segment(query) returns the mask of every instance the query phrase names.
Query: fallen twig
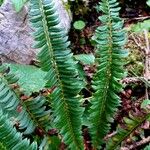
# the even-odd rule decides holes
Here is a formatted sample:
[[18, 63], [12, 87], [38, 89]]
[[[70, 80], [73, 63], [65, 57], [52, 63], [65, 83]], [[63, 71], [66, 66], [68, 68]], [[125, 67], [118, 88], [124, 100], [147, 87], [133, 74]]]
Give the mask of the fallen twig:
[[[149, 67], [150, 67], [149, 55], [150, 53], [150, 45], [148, 37], [148, 31], [146, 30], [144, 30], [144, 34], [146, 43], [145, 54], [146, 52], [145, 61], [145, 74], [144, 75], [147, 80], [149, 79], [150, 73]], [[147, 84], [146, 86], [146, 99], [149, 99], [148, 90]]]
[[141, 82], [145, 83], [149, 88], [150, 86], [150, 82], [148, 81], [147, 80], [145, 77], [141, 77], [135, 76], [137, 77], [127, 77], [122, 80], [121, 79], [121, 83], [129, 84], [130, 83], [136, 83]]
[[143, 138], [141, 141], [137, 142], [134, 144], [128, 147], [122, 147], [121, 150], [132, 150], [138, 147], [148, 143], [150, 142], [150, 136], [146, 138]]
[[104, 139], [105, 140], [107, 140], [117, 134], [117, 131], [116, 131], [112, 132], [112, 133], [105, 136]]
[[150, 18], [150, 16], [144, 16], [146, 17], [140, 16], [142, 17], [129, 18], [122, 18], [126, 21], [129, 21], [127, 20], [134, 21], [141, 21], [146, 20]]
[[[138, 38], [137, 36], [135, 39], [134, 33], [133, 35], [133, 33], [131, 34], [130, 35], [134, 41], [137, 46], [142, 50], [145, 52], [145, 48], [146, 47], [142, 46], [140, 38]], [[137, 38], [136, 40], [137, 37], [138, 39]]]

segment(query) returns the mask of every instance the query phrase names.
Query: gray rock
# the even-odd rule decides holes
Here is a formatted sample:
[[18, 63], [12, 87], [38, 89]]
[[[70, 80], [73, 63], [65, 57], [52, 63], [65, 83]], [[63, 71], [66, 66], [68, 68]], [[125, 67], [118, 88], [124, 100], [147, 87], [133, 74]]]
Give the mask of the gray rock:
[[[12, 62], [24, 64], [30, 64], [31, 60], [35, 59], [35, 58], [37, 51], [38, 50], [33, 49], [32, 46], [34, 41], [30, 33], [34, 30], [29, 26], [28, 17], [28, 7], [26, 6], [18, 13], [16, 13], [11, 4], [10, 0], [5, 0], [5, 2], [0, 9], [0, 56], [4, 62]], [[67, 12], [63, 6], [62, 2], [61, 0], [57, 0], [57, 7], [59, 11], [58, 12], [60, 15], [61, 20], [61, 24], [59, 24], [67, 30], [69, 30], [70, 26], [71, 20]]]

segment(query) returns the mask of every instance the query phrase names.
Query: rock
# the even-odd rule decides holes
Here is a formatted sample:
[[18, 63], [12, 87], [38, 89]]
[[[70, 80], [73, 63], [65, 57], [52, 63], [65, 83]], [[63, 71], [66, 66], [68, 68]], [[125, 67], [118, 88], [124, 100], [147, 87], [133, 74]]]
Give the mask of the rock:
[[71, 23], [72, 19], [71, 14], [68, 10], [66, 10], [64, 5], [68, 3], [66, 2], [69, 0], [57, 0], [56, 5], [56, 7], [58, 11], [58, 13], [61, 19], [61, 26], [63, 27], [68, 31], [70, 28]]
[[[11, 0], [5, 0], [4, 4], [0, 7], [0, 58], [1, 56], [3, 62], [12, 62], [24, 64], [30, 64], [30, 62], [36, 57], [36, 53], [39, 51], [34, 49], [32, 47], [34, 41], [30, 34], [33, 30], [32, 29], [29, 25], [28, 18], [28, 7], [26, 6], [18, 13], [16, 13], [10, 1]], [[67, 30], [69, 30], [70, 26], [71, 20], [67, 12], [63, 6], [62, 2], [61, 0], [57, 0], [57, 7], [59, 11], [58, 12], [60, 15], [61, 20], [61, 24], [59, 24]]]

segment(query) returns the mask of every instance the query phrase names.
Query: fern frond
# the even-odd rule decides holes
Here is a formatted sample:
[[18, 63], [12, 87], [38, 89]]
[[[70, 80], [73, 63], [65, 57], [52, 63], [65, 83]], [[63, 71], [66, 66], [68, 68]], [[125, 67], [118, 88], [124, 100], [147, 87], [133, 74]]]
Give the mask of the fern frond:
[[31, 19], [30, 19], [36, 31], [32, 34], [35, 38], [36, 43], [34, 47], [41, 50], [38, 57], [41, 63], [41, 67], [43, 70], [48, 72], [46, 79], [47, 79], [47, 87], [54, 89], [50, 96], [51, 98], [52, 106], [55, 118], [56, 127], [61, 131], [59, 132], [63, 135], [63, 139], [66, 144], [69, 145], [69, 148], [75, 150], [73, 149], [83, 150], [83, 142], [81, 136], [81, 118], [83, 111], [80, 106], [78, 93], [79, 93], [82, 87], [82, 83], [78, 77], [78, 72], [76, 67], [76, 63], [71, 55], [73, 55], [68, 47], [71, 44], [68, 41], [68, 37], [66, 34], [65, 30], [59, 27], [59, 17], [57, 13], [56, 14], [55, 3], [58, 1], [50, 0], [31, 0], [31, 9], [30, 13]]
[[[44, 104], [46, 101], [44, 97], [37, 97], [37, 98], [26, 101], [22, 101], [20, 100], [15, 92], [9, 85], [10, 84], [15, 83], [16, 79], [17, 78], [13, 75], [9, 73], [6, 73], [7, 68], [6, 70], [5, 66], [2, 70], [2, 66], [0, 66], [2, 71], [1, 70], [0, 83], [0, 103], [2, 110], [8, 114], [10, 118], [15, 117], [16, 122], [20, 123], [19, 124], [19, 129], [23, 129], [24, 130], [24, 134], [28, 134], [32, 133], [37, 126], [41, 126], [40, 127], [45, 129], [46, 130], [48, 125], [51, 124], [47, 122], [50, 122], [50, 111], [48, 110], [46, 110], [46, 106], [44, 106]], [[45, 122], [47, 123], [49, 124], [45, 124]]]
[[5, 149], [10, 150], [20, 150], [25, 148], [29, 150], [37, 150], [37, 143], [35, 143], [35, 142], [31, 144], [29, 140], [28, 139], [24, 139], [21, 133], [17, 132], [16, 130], [11, 123], [7, 117], [7, 115], [4, 115], [1, 110], [0, 113], [0, 143], [1, 147], [5, 150]]
[[116, 94], [122, 90], [122, 86], [119, 82], [119, 80], [123, 77], [124, 77], [123, 63], [122, 58], [126, 56], [126, 51], [122, 50], [125, 43], [125, 34], [123, 30], [122, 29], [123, 25], [123, 21], [119, 18], [119, 14], [118, 12], [120, 9], [116, 0], [102, 0], [99, 7], [103, 13], [103, 15], [99, 18], [102, 23], [102, 26], [98, 27], [96, 31], [96, 35], [97, 49], [96, 54], [97, 72], [94, 77], [93, 82], [93, 88], [95, 92], [91, 101], [90, 115], [89, 119], [91, 123], [90, 130], [92, 138], [93, 145], [95, 149], [99, 148], [99, 146], [103, 143], [103, 139], [107, 132], [109, 131], [110, 127], [110, 122], [112, 122], [115, 111], [116, 112], [117, 108], [120, 104], [120, 97]]
[[[9, 113], [7, 114], [11, 117], [15, 117], [17, 119], [15, 120], [19, 122], [19, 128], [22, 129], [26, 129], [24, 133], [27, 134], [32, 133], [34, 131], [35, 127], [35, 126], [26, 109], [26, 106], [25, 108], [16, 94], [9, 86], [5, 79], [1, 77], [0, 80], [0, 101], [1, 107], [4, 112]], [[19, 111], [17, 110], [20, 109]]]
[[115, 134], [111, 139], [110, 138], [106, 144], [106, 149], [109, 150], [113, 150], [117, 149], [126, 138], [132, 133], [141, 125], [142, 125], [142, 122], [143, 124], [145, 120], [150, 119], [150, 113], [146, 114], [141, 115], [143, 116], [134, 116], [130, 114], [130, 116], [129, 116], [130, 118], [124, 118], [125, 126], [123, 127], [118, 126], [117, 130], [117, 134]]

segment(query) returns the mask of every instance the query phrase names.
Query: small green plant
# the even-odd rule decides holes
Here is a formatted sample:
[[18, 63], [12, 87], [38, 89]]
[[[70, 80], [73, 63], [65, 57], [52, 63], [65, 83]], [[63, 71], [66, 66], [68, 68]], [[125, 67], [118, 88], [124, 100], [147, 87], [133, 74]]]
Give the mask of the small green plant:
[[81, 20], [77, 20], [79, 21], [75, 21], [73, 25], [75, 29], [80, 30], [84, 29], [85, 27], [85, 22]]

